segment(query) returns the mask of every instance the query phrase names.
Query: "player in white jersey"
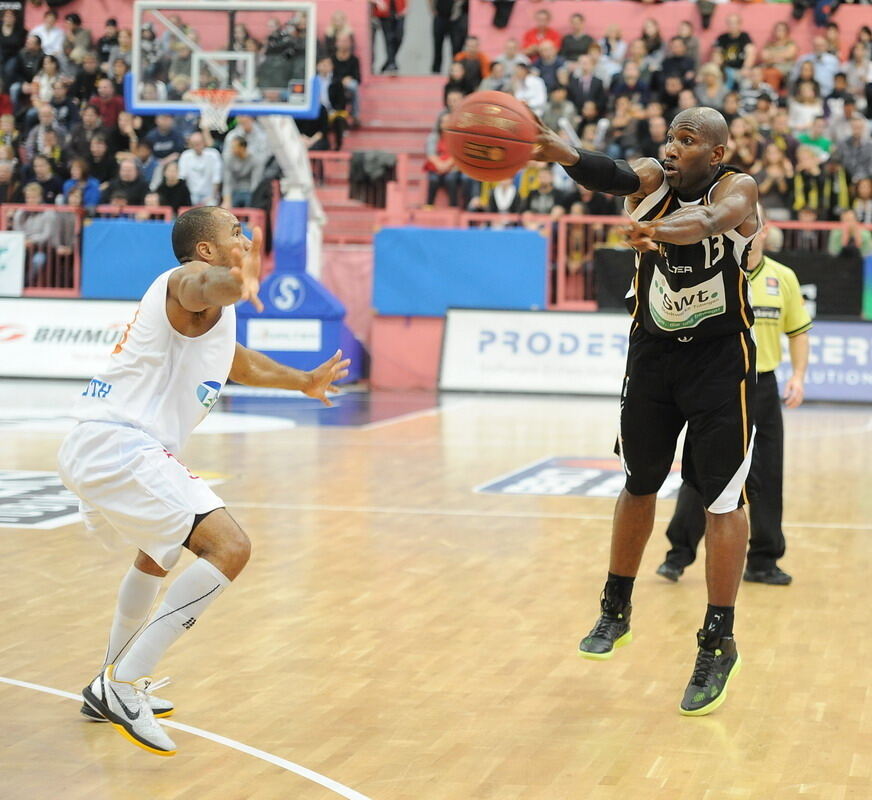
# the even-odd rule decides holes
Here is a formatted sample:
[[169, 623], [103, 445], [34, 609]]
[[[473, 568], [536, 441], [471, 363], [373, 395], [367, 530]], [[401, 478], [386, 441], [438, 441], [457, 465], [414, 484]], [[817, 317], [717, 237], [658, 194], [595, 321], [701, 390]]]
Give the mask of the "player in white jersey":
[[[78, 424], [63, 443], [58, 456], [59, 472], [66, 486], [79, 496], [82, 516], [88, 531], [137, 547], [138, 555], [122, 582], [105, 658], [99, 675], [83, 690], [83, 714], [96, 721], [110, 721], [128, 740], [157, 755], [175, 755], [175, 745], [154, 717], [171, 715], [174, 706], [149, 692], [158, 687], [151, 677], [161, 656], [199, 617], [246, 565], [251, 542], [212, 490], [176, 459], [188, 436], [214, 404], [228, 378], [249, 385], [298, 390], [331, 406], [328, 393], [337, 391], [334, 382], [347, 376], [349, 361], [340, 352], [309, 373], [286, 367], [237, 343], [234, 304], [245, 299], [263, 310], [258, 298], [262, 233], [257, 227], [249, 241], [234, 214], [218, 207], [195, 208], [178, 217], [172, 232], [173, 249], [181, 265], [160, 275], [146, 292], [130, 325], [111, 355], [105, 370], [91, 380], [74, 408]], [[176, 563], [184, 546], [198, 558], [171, 584], [159, 609], [146, 624], [163, 578]]]

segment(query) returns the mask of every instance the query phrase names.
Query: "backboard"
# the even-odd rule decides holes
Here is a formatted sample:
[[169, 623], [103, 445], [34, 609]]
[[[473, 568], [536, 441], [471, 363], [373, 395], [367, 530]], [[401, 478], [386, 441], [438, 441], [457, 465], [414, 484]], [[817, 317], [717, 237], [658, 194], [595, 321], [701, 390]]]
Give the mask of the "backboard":
[[199, 111], [188, 92], [199, 89], [234, 89], [237, 93], [230, 114], [287, 115], [306, 118], [317, 116], [320, 104], [315, 75], [316, 44], [315, 3], [283, 0], [138, 0], [134, 4], [131, 68], [125, 93], [128, 110], [141, 114], [182, 114]]

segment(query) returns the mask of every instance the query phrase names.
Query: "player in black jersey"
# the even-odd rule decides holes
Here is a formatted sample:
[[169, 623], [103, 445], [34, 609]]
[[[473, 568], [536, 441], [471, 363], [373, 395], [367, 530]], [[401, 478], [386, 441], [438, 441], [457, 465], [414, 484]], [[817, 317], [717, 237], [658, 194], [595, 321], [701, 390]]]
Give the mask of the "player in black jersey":
[[756, 349], [749, 330], [754, 320], [744, 271], [750, 244], [759, 229], [755, 180], [722, 164], [729, 129], [722, 115], [712, 108], [691, 108], [676, 116], [668, 132], [663, 163], [645, 157], [631, 164], [570, 146], [542, 125], [537, 146], [539, 159], [560, 162], [572, 178], [589, 189], [625, 196], [625, 209], [632, 219], [625, 232], [628, 243], [637, 251], [635, 277], [627, 299], [633, 317], [622, 397], [618, 448], [627, 477], [614, 514], [609, 572], [601, 600], [601, 616], [578, 648], [584, 658], [611, 659], [614, 649], [631, 642], [630, 619], [633, 582], [653, 526], [656, 494], [670, 470], [681, 429], [687, 424], [682, 476], [702, 494], [706, 505], [706, 577], [709, 603], [702, 628], [697, 633], [698, 653], [693, 675], [679, 707], [682, 715], [707, 715], [724, 701], [729, 680], [742, 664], [733, 637], [734, 607], [743, 567], [749, 528], [743, 506], [754, 431], [748, 412], [753, 406]]

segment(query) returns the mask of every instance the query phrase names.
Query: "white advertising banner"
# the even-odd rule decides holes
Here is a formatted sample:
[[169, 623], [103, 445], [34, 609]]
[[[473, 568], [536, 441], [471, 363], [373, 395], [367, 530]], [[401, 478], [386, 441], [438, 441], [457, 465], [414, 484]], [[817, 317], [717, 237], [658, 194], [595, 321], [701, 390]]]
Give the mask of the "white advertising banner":
[[251, 318], [247, 324], [247, 346], [258, 351], [276, 351], [319, 352], [322, 347], [322, 319], [261, 319]]
[[449, 309], [446, 319], [440, 374], [440, 388], [445, 390], [620, 395], [624, 374], [629, 330], [631, 322], [629, 315], [585, 312], [539, 312]]
[[112, 301], [33, 299], [0, 299], [0, 377], [90, 378], [104, 368], [107, 358], [132, 319], [138, 304], [130, 301]]
[[24, 281], [25, 241], [24, 233], [19, 231], [0, 231], [0, 296], [11, 297], [20, 297], [23, 290]]

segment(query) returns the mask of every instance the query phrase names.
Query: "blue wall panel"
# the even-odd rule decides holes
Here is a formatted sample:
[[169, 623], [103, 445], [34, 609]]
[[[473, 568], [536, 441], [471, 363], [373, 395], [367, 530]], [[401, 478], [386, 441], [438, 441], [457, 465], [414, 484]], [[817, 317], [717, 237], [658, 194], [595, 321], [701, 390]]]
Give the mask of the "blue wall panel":
[[378, 315], [443, 316], [448, 307], [499, 309], [544, 309], [547, 264], [545, 239], [536, 232], [524, 230], [456, 230], [413, 228], [383, 229], [374, 238], [375, 257], [373, 303]]

